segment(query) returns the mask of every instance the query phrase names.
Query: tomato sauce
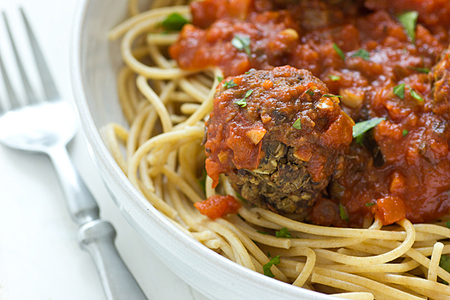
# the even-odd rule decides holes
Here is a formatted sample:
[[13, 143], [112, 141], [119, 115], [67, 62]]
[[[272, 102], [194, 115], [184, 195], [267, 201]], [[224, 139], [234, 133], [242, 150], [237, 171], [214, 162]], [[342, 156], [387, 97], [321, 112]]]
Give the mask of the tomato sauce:
[[[170, 49], [170, 54], [183, 69], [194, 70], [219, 66], [226, 76], [242, 74], [250, 69], [271, 69], [276, 66], [289, 65], [296, 68], [309, 70], [327, 85], [331, 93], [342, 96], [341, 107], [356, 123], [381, 116], [386, 119], [371, 131], [362, 144], [353, 142], [344, 162], [344, 175], [336, 183], [343, 189], [340, 194], [324, 193], [325, 200], [318, 202], [309, 214], [314, 222], [326, 225], [341, 226], [342, 219], [330, 225], [324, 215], [339, 211], [328, 206], [341, 204], [348, 214], [348, 226], [361, 226], [364, 218], [375, 214], [387, 224], [396, 221], [402, 214], [415, 223], [435, 220], [450, 212], [450, 59], [448, 47], [450, 40], [450, 0], [415, 0], [317, 1], [249, 0], [243, 1], [207, 0], [192, 4], [193, 24], [184, 27], [177, 42]], [[413, 27], [414, 37], [411, 36], [397, 17], [407, 11], [416, 11], [418, 15], [417, 25]], [[232, 40], [236, 35], [249, 37], [249, 54], [233, 45]], [[394, 93], [395, 87], [404, 84], [404, 97]]]

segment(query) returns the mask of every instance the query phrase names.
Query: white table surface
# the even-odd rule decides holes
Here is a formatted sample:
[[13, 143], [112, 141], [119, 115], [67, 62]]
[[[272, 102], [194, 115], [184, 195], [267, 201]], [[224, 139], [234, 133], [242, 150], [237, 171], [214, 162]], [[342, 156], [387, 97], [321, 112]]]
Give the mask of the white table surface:
[[[22, 300], [35, 299], [55, 300], [64, 299], [101, 300], [105, 299], [95, 266], [88, 253], [81, 250], [76, 240], [77, 226], [70, 218], [50, 160], [45, 155], [31, 154], [12, 150], [0, 145], [0, 299]], [[99, 203], [102, 218], [113, 223], [118, 233], [116, 244], [121, 255], [149, 299], [192, 300], [206, 299], [193, 290], [169, 270], [152, 254], [144, 243], [122, 216], [110, 198], [87, 150], [81, 131], [69, 146], [69, 151], [74, 162], [87, 185]], [[78, 0], [0, 0], [0, 8], [7, 13], [14, 31], [18, 36], [24, 31], [17, 9], [20, 4], [27, 13], [61, 94], [69, 101], [73, 103], [70, 80], [69, 59], [72, 24]], [[10, 74], [18, 76], [5, 31], [3, 20], [0, 20], [0, 51]], [[17, 40], [24, 61], [30, 65], [33, 61], [24, 40]], [[33, 65], [30, 70], [33, 87], [40, 92], [38, 80]], [[4, 101], [5, 91], [0, 77], [0, 98]], [[17, 90], [23, 93], [16, 78], [13, 82]]]

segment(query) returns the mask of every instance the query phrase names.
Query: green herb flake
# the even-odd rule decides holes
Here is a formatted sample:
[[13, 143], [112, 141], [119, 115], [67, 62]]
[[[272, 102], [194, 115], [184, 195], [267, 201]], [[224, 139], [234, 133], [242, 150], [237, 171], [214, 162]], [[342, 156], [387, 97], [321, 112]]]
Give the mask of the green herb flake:
[[247, 91], [243, 99], [239, 100], [240, 101], [235, 102], [236, 104], [242, 107], [246, 107], [247, 103], [246, 101], [249, 96], [253, 93], [253, 90], [251, 89]]
[[404, 137], [410, 132], [408, 130], [404, 129], [402, 132], [403, 137]]
[[373, 202], [369, 202], [364, 204], [366, 205], [364, 206], [370, 207], [375, 205], [377, 204]]
[[364, 49], [359, 49], [358, 51], [354, 53], [351, 57], [360, 57], [365, 60], [368, 61], [370, 60], [370, 55], [368, 51]]
[[409, 87], [411, 96], [415, 99], [422, 102], [423, 101], [424, 101], [423, 97], [418, 94], [411, 86], [407, 86]]
[[199, 180], [198, 178], [198, 183], [199, 183], [204, 193], [206, 194], [206, 183], [207, 173], [205, 169], [203, 169], [202, 176]]
[[180, 31], [183, 27], [184, 25], [189, 23], [189, 21], [183, 17], [183, 16], [178, 13], [171, 13], [161, 24], [161, 26], [165, 29], [171, 31]]
[[423, 67], [425, 68], [413, 67], [409, 67], [407, 68], [418, 72], [421, 73], [423, 73], [428, 74], [431, 70], [427, 68]]
[[236, 191], [236, 197], [240, 200], [246, 203], [247, 203], [249, 202], [238, 193]]
[[[445, 270], [450, 273], [450, 256], [446, 255], [441, 255], [440, 259], [439, 266]], [[448, 285], [448, 282], [447, 282], [443, 280], [444, 283]]]
[[301, 129], [301, 117], [300, 117], [294, 122], [295, 123], [291, 126], [296, 129]]
[[405, 85], [404, 83], [399, 85], [398, 85], [393, 88], [393, 93], [402, 99], [404, 99], [405, 89]]
[[450, 229], [450, 220], [446, 222], [446, 227]]
[[345, 221], [347, 222], [349, 221], [347, 213], [343, 205], [339, 203], [339, 208], [340, 218]]
[[251, 52], [250, 45], [251, 41], [249, 37], [236, 34], [233, 38], [231, 42], [234, 47], [241, 51], [245, 51], [245, 53], [249, 56], [247, 57], [251, 57]]
[[401, 22], [405, 29], [413, 44], [414, 42], [415, 44], [415, 32], [417, 20], [419, 13], [416, 11], [408, 11], [398, 16], [399, 21]]
[[278, 238], [293, 238], [293, 237], [289, 231], [289, 230], [285, 227], [280, 230], [281, 231], [276, 231], [276, 235], [274, 235]]
[[270, 259], [271, 255], [271, 254], [268, 250], [267, 252], [267, 255]]
[[217, 76], [217, 78], [218, 82], [222, 82], [224, 78], [220, 76]]
[[333, 47], [334, 49], [342, 59], [343, 60], [345, 61], [345, 55], [343, 51], [336, 45], [338, 44], [333, 43]]
[[258, 231], [256, 232], [264, 235], [268, 235], [270, 233], [262, 231]]
[[308, 89], [305, 93], [311, 96], [314, 96], [315, 95], [313, 91], [310, 89]]
[[333, 81], [338, 81], [342, 78], [340, 76], [334, 75], [328, 75], [329, 78]]
[[353, 130], [353, 138], [358, 138], [356, 137], [360, 136], [369, 130], [373, 128], [386, 119], [383, 117], [381, 118], [376, 118], [357, 123], [354, 125]]
[[341, 98], [343, 97], [339, 95], [325, 94], [321, 96], [324, 97], [330, 97], [328, 98], [336, 97]]
[[268, 276], [269, 277], [273, 278], [275, 277], [271, 270], [271, 267], [274, 265], [278, 265], [280, 262], [280, 256], [278, 255], [270, 259], [270, 261], [263, 266], [264, 275]]
[[223, 86], [223, 87], [227, 89], [230, 88], [238, 86], [233, 80], [229, 80], [231, 81], [227, 81], [221, 85]]

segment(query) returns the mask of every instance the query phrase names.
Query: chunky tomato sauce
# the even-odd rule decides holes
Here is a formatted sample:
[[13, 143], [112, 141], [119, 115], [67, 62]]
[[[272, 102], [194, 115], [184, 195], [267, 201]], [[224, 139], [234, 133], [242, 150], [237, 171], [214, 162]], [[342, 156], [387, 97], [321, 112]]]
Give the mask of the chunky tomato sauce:
[[[327, 225], [343, 225], [339, 214], [339, 203], [346, 211], [349, 226], [360, 226], [364, 218], [377, 214], [387, 225], [405, 216], [414, 222], [430, 222], [450, 212], [450, 53], [448, 49], [450, 28], [450, 1], [446, 0], [317, 1], [249, 0], [207, 0], [192, 3], [193, 24], [184, 26], [179, 39], [170, 49], [170, 53], [182, 68], [190, 70], [218, 67], [228, 76], [243, 74], [250, 69], [271, 69], [276, 66], [289, 65], [296, 68], [309, 70], [326, 84], [332, 94], [341, 95], [341, 108], [357, 122], [384, 116], [384, 120], [366, 135], [365, 140], [359, 143], [353, 142], [345, 159], [342, 177], [332, 183], [310, 213], [311, 219], [317, 223]], [[411, 11], [419, 13], [417, 23], [413, 25], [413, 37], [398, 19], [399, 14]], [[249, 53], [238, 48], [231, 42], [236, 35], [250, 38]], [[403, 93], [394, 92], [394, 88], [404, 84]]]

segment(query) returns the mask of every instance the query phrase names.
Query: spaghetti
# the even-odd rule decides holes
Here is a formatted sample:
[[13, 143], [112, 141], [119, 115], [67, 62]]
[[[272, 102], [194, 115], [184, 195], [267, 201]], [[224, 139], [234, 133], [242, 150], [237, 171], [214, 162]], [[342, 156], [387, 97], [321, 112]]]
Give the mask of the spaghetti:
[[[122, 36], [121, 51], [125, 66], [118, 75], [118, 93], [125, 117], [130, 125], [129, 130], [118, 124], [111, 124], [105, 129], [111, 152], [120, 167], [135, 187], [146, 197], [149, 202], [185, 233], [214, 251], [256, 272], [264, 273], [264, 268], [273, 258], [280, 257], [279, 263], [272, 263], [271, 272], [276, 279], [319, 292], [333, 293], [336, 297], [350, 299], [450, 299], [450, 288], [442, 282], [450, 282], [450, 274], [439, 266], [441, 255], [450, 254], [450, 229], [446, 228], [445, 221], [414, 225], [407, 219], [400, 220], [396, 225], [385, 226], [377, 219], [365, 229], [327, 227], [303, 223], [261, 208], [256, 208], [243, 201], [237, 215], [233, 214], [213, 220], [201, 215], [192, 204], [216, 194], [237, 196], [224, 174], [220, 176], [220, 183], [215, 189], [211, 188], [213, 182], [208, 176], [204, 191], [197, 180], [204, 169], [205, 151], [202, 141], [205, 130], [205, 120], [212, 109], [213, 98], [218, 84], [217, 76], [223, 76], [219, 69], [208, 69], [194, 72], [182, 70], [167, 55], [167, 47], [176, 41], [177, 34], [162, 32], [160, 25], [170, 14], [177, 13], [189, 20], [191, 16], [185, 1], [153, 1], [151, 11], [139, 12], [136, 0], [129, 0], [129, 10], [132, 17], [112, 30], [109, 37], [114, 40]], [[275, 233], [287, 229], [290, 235], [278, 238]], [[163, 7], [169, 2], [171, 6]]]

